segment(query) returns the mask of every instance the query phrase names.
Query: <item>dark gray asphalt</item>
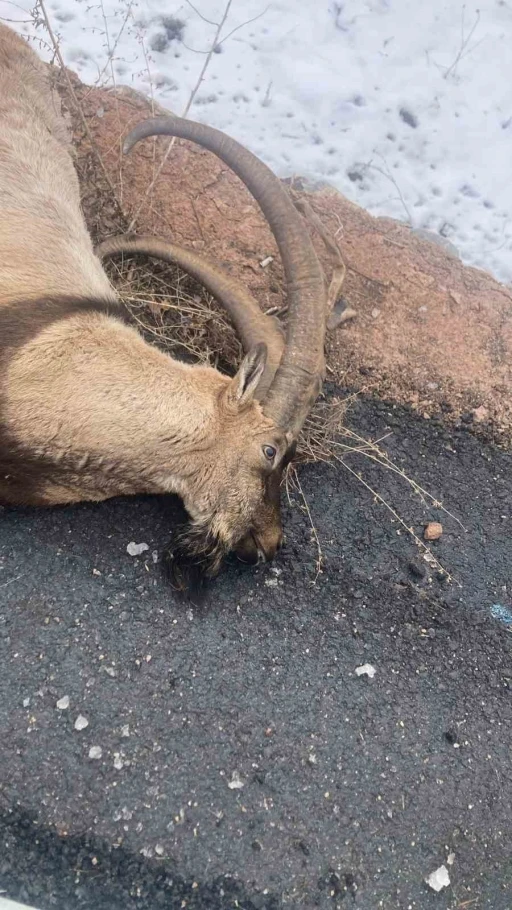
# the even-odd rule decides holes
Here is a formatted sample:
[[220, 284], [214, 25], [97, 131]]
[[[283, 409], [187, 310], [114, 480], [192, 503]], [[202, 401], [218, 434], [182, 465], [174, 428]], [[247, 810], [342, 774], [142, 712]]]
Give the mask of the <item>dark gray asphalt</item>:
[[[177, 603], [152, 555], [169, 536], [170, 512], [159, 499], [124, 501], [45, 512], [6, 510], [0, 520], [0, 835], [0, 889], [45, 910], [160, 908], [315, 908], [512, 909], [512, 633], [489, 613], [493, 604], [512, 607], [512, 458], [464, 432], [452, 432], [388, 406], [369, 401], [358, 404], [350, 419], [361, 432], [376, 436], [391, 430], [386, 449], [465, 523], [467, 530], [412, 498], [398, 476], [352, 461], [421, 533], [424, 520], [441, 518], [446, 531], [433, 549], [463, 586], [447, 585], [419, 558], [415, 545], [349, 472], [323, 465], [303, 469], [300, 476], [327, 562], [314, 585], [316, 548], [298, 496], [286, 512], [287, 545], [276, 565], [255, 571], [229, 567], [199, 609]], [[451, 855], [451, 886], [437, 895], [422, 880]], [[150, 550], [136, 560], [125, 552], [128, 541], [148, 542]], [[375, 678], [355, 676], [355, 668], [368, 662], [376, 668]], [[73, 726], [81, 714], [89, 725], [80, 731]], [[88, 757], [92, 746], [101, 749], [101, 758]], [[69, 709], [55, 707], [67, 695]]]

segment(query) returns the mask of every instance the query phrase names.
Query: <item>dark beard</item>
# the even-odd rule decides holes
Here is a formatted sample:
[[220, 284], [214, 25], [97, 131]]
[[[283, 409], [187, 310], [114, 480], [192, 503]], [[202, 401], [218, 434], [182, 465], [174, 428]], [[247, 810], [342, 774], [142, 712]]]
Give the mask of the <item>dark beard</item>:
[[226, 545], [213, 535], [206, 526], [188, 521], [179, 526], [163, 553], [162, 562], [167, 577], [172, 587], [184, 599], [198, 605], [202, 603], [210, 582], [217, 576], [228, 552]]

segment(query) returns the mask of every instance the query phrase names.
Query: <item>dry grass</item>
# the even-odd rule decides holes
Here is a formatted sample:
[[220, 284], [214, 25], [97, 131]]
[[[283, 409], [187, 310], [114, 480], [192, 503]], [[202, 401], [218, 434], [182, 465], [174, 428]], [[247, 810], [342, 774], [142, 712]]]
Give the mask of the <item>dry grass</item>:
[[208, 364], [224, 371], [233, 371], [241, 360], [242, 350], [240, 343], [223, 311], [212, 297], [180, 268], [159, 263], [141, 263], [140, 258], [123, 257], [105, 265], [110, 277], [122, 301], [128, 309], [132, 320], [147, 340], [176, 356], [191, 362]]

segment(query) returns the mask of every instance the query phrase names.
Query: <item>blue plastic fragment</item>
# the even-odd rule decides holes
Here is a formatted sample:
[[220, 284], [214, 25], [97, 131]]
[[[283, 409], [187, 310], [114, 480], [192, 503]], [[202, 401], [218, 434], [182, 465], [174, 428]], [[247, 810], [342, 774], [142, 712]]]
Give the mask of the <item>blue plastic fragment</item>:
[[492, 616], [499, 621], [508, 626], [512, 626], [512, 611], [506, 607], [500, 604], [493, 604], [490, 611]]

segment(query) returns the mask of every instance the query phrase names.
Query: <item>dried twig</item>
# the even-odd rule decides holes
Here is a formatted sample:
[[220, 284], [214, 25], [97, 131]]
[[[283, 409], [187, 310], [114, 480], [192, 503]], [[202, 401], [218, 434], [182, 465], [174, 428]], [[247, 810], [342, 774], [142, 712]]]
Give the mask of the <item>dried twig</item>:
[[427, 562], [434, 567], [445, 576], [448, 582], [456, 581], [457, 584], [461, 585], [443, 566], [434, 555], [431, 550], [417, 535], [412, 527], [407, 525], [403, 518], [399, 514], [393, 506], [366, 481], [360, 472], [354, 470], [341, 458], [335, 456], [335, 459], [347, 470], [362, 483], [365, 488], [374, 496], [376, 500], [384, 506], [413, 539], [418, 547], [425, 555]]
[[[107, 67], [110, 66], [110, 72], [113, 86], [116, 90], [116, 80], [113, 62], [113, 58], [115, 50], [126, 25], [128, 18], [130, 14], [133, 0], [130, 0], [126, 14], [120, 30], [112, 47], [111, 48], [110, 39], [109, 28], [103, 0], [99, 0], [104, 24], [105, 34], [107, 45], [107, 61], [98, 78], [99, 83]], [[118, 145], [120, 157], [122, 154], [122, 127], [117, 94], [114, 94], [118, 127], [118, 136], [116, 144]], [[123, 192], [123, 175], [122, 166], [119, 169], [119, 201], [122, 206]]]
[[472, 48], [468, 49], [468, 45], [480, 21], [480, 10], [476, 9], [476, 19], [467, 37], [464, 37], [464, 30], [465, 4], [462, 8], [461, 31], [461, 44], [458, 53], [450, 67], [444, 73], [443, 78], [447, 79], [450, 74], [455, 71], [458, 64], [466, 54], [473, 51], [482, 41], [477, 42]]
[[[217, 45], [221, 31], [227, 19], [232, 4], [232, 0], [228, 0], [222, 18], [217, 27], [210, 50], [207, 55], [199, 76], [181, 116], [186, 117], [203, 80], [209, 63]], [[147, 190], [137, 208], [128, 228], [128, 232], [132, 232], [142, 209], [151, 193], [158, 179], [176, 141], [176, 137], [172, 137], [163, 156], [159, 166], [149, 185]]]
[[410, 211], [406, 203], [401, 190], [396, 180], [390, 170], [384, 158], [381, 156], [384, 166], [384, 168], [374, 165], [371, 161], [364, 166], [368, 169], [372, 169], [384, 176], [391, 182], [397, 191], [399, 199], [406, 213], [408, 222], [411, 226], [413, 223], [413, 219]]
[[192, 9], [202, 20], [211, 25], [218, 26], [218, 23], [214, 21], [209, 19], [205, 16], [192, 4], [191, 0], [185, 0]]
[[[310, 523], [312, 535], [316, 545], [317, 552], [317, 556], [315, 564], [316, 573], [312, 583], [315, 584], [319, 576], [323, 572], [324, 559], [317, 530], [313, 520], [307, 499], [303, 491], [296, 468], [292, 464], [287, 471], [285, 481], [288, 486], [289, 479], [296, 487], [302, 499], [304, 505], [304, 509], [308, 517]], [[289, 492], [288, 492], [288, 498], [290, 502]]]
[[120, 212], [124, 214], [116, 192], [90, 130], [82, 108], [75, 92], [61, 53], [59, 44], [53, 31], [45, 5], [45, 0], [37, 0], [35, 10], [40, 9], [43, 21], [49, 35], [55, 54], [65, 78], [70, 95], [74, 103], [82, 121], [83, 126], [92, 149], [99, 163], [107, 184], [118, 206]]

